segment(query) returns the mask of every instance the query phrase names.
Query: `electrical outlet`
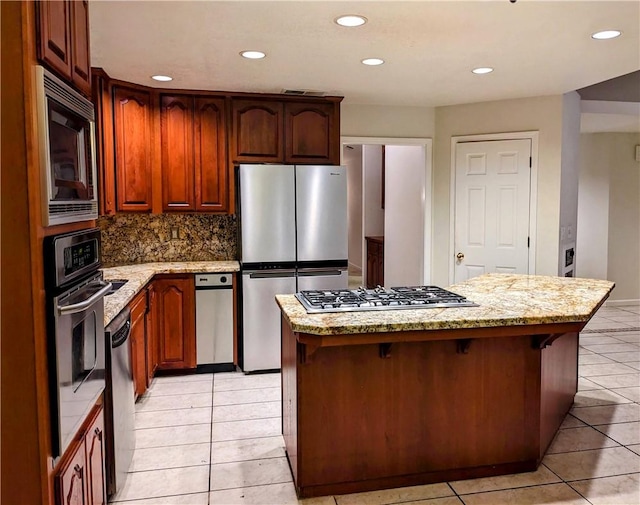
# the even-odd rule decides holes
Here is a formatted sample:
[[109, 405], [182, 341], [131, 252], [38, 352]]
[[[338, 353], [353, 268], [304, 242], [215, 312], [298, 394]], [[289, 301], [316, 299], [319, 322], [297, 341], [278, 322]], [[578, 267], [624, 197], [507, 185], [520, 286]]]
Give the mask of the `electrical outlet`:
[[179, 238], [179, 228], [177, 227], [171, 227], [170, 234], [171, 232], [171, 240], [178, 240]]

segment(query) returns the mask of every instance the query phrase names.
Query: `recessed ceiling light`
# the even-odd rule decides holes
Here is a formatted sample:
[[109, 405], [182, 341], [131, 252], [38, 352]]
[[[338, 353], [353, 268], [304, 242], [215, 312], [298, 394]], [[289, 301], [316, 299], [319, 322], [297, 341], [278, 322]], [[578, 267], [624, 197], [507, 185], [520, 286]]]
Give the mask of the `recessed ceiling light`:
[[363, 25], [367, 22], [367, 18], [359, 15], [345, 15], [339, 17], [334, 20], [338, 25], [346, 27], [355, 27]]
[[155, 75], [150, 77], [155, 80], [165, 82], [174, 80], [173, 79], [173, 78], [169, 76], [163, 75]]
[[252, 50], [248, 50], [250, 51], [243, 51], [239, 54], [245, 58], [252, 59], [261, 59], [265, 57], [266, 55], [264, 52]]
[[494, 71], [494, 69], [490, 67], [479, 67], [474, 69], [471, 71], [475, 74], [485, 74], [490, 73]]
[[594, 39], [601, 40], [605, 40], [615, 38], [621, 35], [621, 32], [617, 30], [603, 30], [605, 31], [600, 31], [592, 34], [591, 37]]
[[368, 59], [363, 59], [361, 62], [366, 65], [373, 66], [381, 65], [385, 61], [379, 58], [366, 58]]

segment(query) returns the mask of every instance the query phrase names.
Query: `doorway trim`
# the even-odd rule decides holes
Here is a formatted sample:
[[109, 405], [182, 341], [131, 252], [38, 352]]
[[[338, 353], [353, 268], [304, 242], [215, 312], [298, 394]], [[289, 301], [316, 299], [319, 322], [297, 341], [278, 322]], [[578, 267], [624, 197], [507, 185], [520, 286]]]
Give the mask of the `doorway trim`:
[[[423, 198], [423, 207], [422, 211], [424, 219], [424, 229], [423, 260], [424, 264], [423, 275], [423, 280], [424, 284], [431, 284], [433, 263], [432, 258], [433, 254], [432, 247], [433, 192], [433, 138], [423, 138], [407, 137], [403, 138], [387, 137], [366, 137], [340, 136], [341, 147], [340, 154], [341, 164], [344, 163], [343, 155], [345, 146], [349, 144], [372, 145], [415, 146], [422, 146], [425, 151], [425, 184]], [[366, 252], [364, 246], [364, 236], [363, 239], [363, 268], [366, 268]]]
[[537, 191], [538, 169], [538, 145], [539, 131], [524, 131], [522, 132], [511, 132], [457, 136], [451, 137], [450, 198], [450, 208], [449, 277], [449, 284], [453, 284], [455, 264], [454, 256], [455, 238], [455, 232], [456, 164], [456, 148], [458, 143], [527, 139], [531, 141], [531, 155], [532, 159], [530, 177], [529, 233], [530, 240], [529, 245], [528, 270], [530, 275], [534, 275], [536, 271], [537, 218]]

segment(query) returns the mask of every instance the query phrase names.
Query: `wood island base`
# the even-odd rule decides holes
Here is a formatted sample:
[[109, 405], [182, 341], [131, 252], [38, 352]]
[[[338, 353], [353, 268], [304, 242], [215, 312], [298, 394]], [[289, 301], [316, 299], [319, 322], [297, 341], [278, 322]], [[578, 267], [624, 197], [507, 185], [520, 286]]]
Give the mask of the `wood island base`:
[[322, 336], [293, 332], [284, 316], [282, 322], [282, 419], [286, 451], [299, 497], [339, 494], [530, 471], [536, 469], [571, 405], [577, 389], [578, 332], [584, 324], [567, 323], [544, 325]]

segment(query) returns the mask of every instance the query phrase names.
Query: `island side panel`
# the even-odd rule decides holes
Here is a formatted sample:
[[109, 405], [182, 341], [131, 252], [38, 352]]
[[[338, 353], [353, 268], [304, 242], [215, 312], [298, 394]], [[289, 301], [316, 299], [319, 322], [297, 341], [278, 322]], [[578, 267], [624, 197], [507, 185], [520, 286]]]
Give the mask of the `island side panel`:
[[281, 347], [282, 351], [281, 358], [282, 412], [282, 430], [287, 456], [295, 484], [298, 480], [298, 450], [297, 409], [298, 405], [297, 398], [297, 348], [298, 346], [295, 335], [285, 318], [281, 317]]
[[541, 353], [541, 443], [539, 458], [541, 460], [569, 410], [571, 409], [577, 389], [578, 375], [578, 333], [572, 332], [565, 334], [558, 338], [549, 346], [543, 349]]
[[[500, 474], [535, 469], [540, 448], [540, 349], [534, 349], [528, 336], [473, 339], [466, 355], [458, 352], [457, 341], [398, 342], [391, 345], [389, 358], [381, 358], [379, 345], [360, 345], [318, 348], [304, 363], [298, 358], [297, 373], [297, 446], [292, 441], [293, 426], [284, 434], [293, 467], [292, 449], [298, 466], [296, 486], [301, 496], [346, 492], [462, 478]], [[389, 342], [402, 338], [400, 334], [389, 334]], [[283, 330], [284, 341], [290, 338]]]

